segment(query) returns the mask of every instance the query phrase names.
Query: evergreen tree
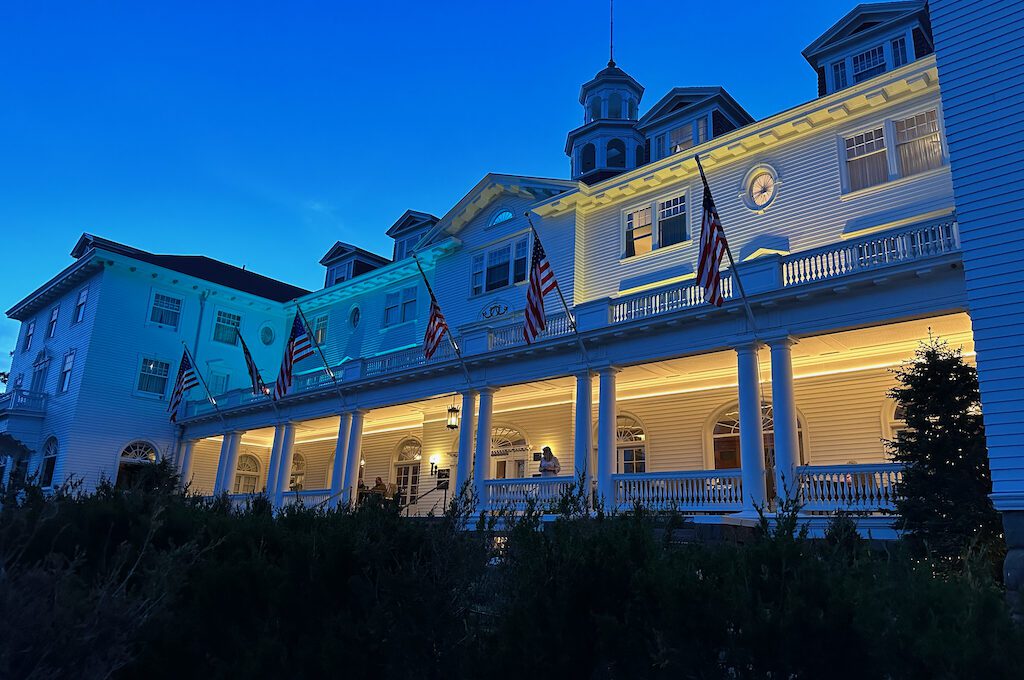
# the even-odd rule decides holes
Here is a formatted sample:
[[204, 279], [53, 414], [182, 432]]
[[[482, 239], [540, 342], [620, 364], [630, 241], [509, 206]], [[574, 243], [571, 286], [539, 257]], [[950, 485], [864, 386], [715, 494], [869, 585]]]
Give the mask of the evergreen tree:
[[959, 564], [959, 559], [971, 552], [985, 552], [991, 557], [999, 550], [1000, 520], [990, 500], [991, 478], [980, 406], [980, 394], [976, 369], [964, 361], [961, 351], [938, 339], [931, 338], [917, 349], [914, 359], [895, 371], [898, 383], [888, 394], [904, 409], [907, 428], [888, 444], [895, 460], [905, 465], [896, 509], [903, 518], [906, 539], [918, 555], [931, 557], [950, 566]]

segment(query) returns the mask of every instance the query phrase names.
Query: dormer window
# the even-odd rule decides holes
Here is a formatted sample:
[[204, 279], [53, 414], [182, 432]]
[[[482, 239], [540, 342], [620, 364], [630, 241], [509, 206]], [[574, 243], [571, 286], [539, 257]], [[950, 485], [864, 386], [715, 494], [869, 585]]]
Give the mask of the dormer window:
[[837, 62], [832, 65], [834, 89], [842, 89], [848, 86], [848, 81], [845, 61]]
[[348, 280], [352, 278], [353, 264], [352, 260], [332, 266], [328, 269], [326, 285], [329, 287]]
[[876, 46], [852, 57], [854, 81], [858, 83], [885, 72], [886, 68], [884, 50], [882, 46]]
[[414, 249], [422, 235], [418, 233], [413, 235], [404, 237], [397, 239], [395, 243], [394, 260], [398, 261], [411, 256]]

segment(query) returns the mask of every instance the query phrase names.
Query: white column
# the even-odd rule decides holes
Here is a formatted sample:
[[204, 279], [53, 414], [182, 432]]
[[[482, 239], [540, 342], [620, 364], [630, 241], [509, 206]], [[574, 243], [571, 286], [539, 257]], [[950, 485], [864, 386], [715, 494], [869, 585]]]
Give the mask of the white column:
[[265, 493], [273, 500], [277, 482], [278, 469], [280, 464], [280, 457], [283, 441], [285, 425], [280, 423], [275, 425], [274, 435], [269, 462], [265, 487]]
[[241, 432], [232, 432], [225, 435], [224, 442], [222, 443], [221, 456], [223, 468], [222, 473], [222, 485], [221, 492], [233, 493], [234, 487], [234, 483], [237, 470], [237, 462], [241, 437]]
[[474, 456], [473, 449], [476, 402], [477, 396], [476, 392], [467, 390], [461, 393], [461, 417], [458, 446], [456, 477], [452, 486], [452, 492], [456, 494], [462, 491], [464, 485], [471, 480]]
[[797, 495], [799, 488], [796, 476], [796, 468], [800, 463], [797, 415], [794, 392], [792, 357], [792, 345], [796, 343], [795, 339], [788, 337], [770, 341], [771, 357], [772, 396], [774, 431], [776, 493], [781, 499]]
[[283, 505], [284, 493], [288, 486], [294, 454], [295, 423], [288, 422], [283, 425], [283, 433], [272, 495], [273, 507], [278, 508]]
[[331, 476], [329, 503], [330, 508], [337, 507], [341, 500], [340, 495], [342, 491], [345, 479], [346, 463], [353, 418], [351, 413], [341, 413]]
[[766, 493], [763, 434], [757, 351], [755, 343], [736, 349], [737, 357], [740, 439], [740, 451], [742, 475], [744, 514], [756, 514], [756, 506], [765, 507]]
[[183, 488], [188, 486], [192, 479], [193, 459], [195, 440], [184, 440], [181, 444], [179, 460], [179, 477], [180, 483]]
[[226, 452], [230, 444], [229, 442], [230, 436], [229, 432], [222, 435], [222, 441], [220, 451], [217, 460], [217, 467], [213, 490], [215, 496], [221, 494], [224, 484], [224, 475]]
[[495, 388], [486, 387], [479, 390], [479, 402], [478, 409], [473, 478], [474, 482], [474, 497], [476, 501], [478, 511], [486, 510], [486, 488], [485, 483], [488, 477], [491, 442], [494, 395]]
[[589, 371], [576, 375], [575, 427], [574, 436], [574, 475], [576, 481], [582, 483], [582, 492], [587, 501], [588, 507], [591, 494], [591, 482], [593, 475], [590, 464], [590, 459], [592, 447], [592, 377]]
[[606, 367], [599, 370], [599, 388], [597, 462], [597, 487], [598, 501], [606, 511], [611, 511], [616, 505], [612, 478], [616, 462], [616, 418], [617, 414], [616, 397], [616, 377], [619, 369], [614, 367]]
[[342, 502], [350, 507], [354, 507], [358, 499], [357, 488], [361, 457], [361, 444], [365, 412], [358, 410], [351, 413], [351, 423], [349, 432], [347, 452], [344, 474], [344, 482]]

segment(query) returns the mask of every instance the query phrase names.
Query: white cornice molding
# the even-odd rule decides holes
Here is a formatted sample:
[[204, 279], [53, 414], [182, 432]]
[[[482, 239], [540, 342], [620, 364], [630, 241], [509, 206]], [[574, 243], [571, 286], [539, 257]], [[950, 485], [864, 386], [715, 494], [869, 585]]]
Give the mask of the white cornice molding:
[[817, 130], [828, 127], [869, 110], [893, 104], [938, 88], [938, 76], [934, 54], [865, 82], [785, 111], [712, 139], [703, 144], [590, 186], [581, 185], [579, 190], [555, 197], [534, 207], [533, 211], [544, 218], [571, 210], [586, 211], [609, 204], [620, 198], [633, 195], [667, 183], [689, 178], [697, 173], [694, 155], [700, 154], [705, 169], [737, 162], [753, 151], [760, 151], [797, 140]]

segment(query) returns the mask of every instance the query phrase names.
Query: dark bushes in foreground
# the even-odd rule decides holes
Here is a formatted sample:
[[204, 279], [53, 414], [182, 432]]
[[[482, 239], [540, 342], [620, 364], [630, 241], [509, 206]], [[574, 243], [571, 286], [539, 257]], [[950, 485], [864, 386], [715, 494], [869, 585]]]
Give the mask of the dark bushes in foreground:
[[383, 507], [338, 514], [291, 509], [274, 519], [264, 501], [236, 514], [224, 502], [210, 504], [160, 486], [126, 491], [104, 487], [91, 496], [64, 495], [48, 500], [30, 492], [21, 503], [8, 502], [0, 515], [0, 614], [0, 677], [215, 677], [545, 678], [1018, 678], [1024, 663], [1024, 636], [1010, 624], [1000, 589], [989, 580], [985, 568], [935, 578], [928, 564], [915, 562], [897, 548], [876, 553], [838, 528], [830, 540], [809, 541], [789, 530], [767, 531], [748, 545], [678, 545], [667, 542], [664, 524], [681, 520], [638, 513], [627, 516], [561, 519], [538, 530], [535, 514], [516, 521], [500, 542], [487, 527], [473, 533], [459, 530], [467, 515], [458, 509], [431, 522], [410, 521]]

